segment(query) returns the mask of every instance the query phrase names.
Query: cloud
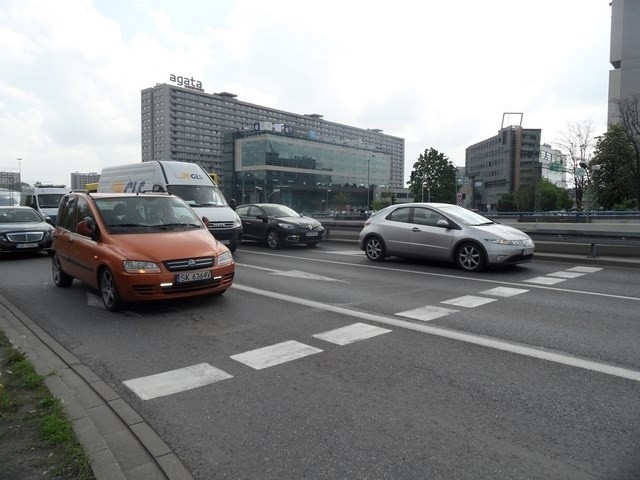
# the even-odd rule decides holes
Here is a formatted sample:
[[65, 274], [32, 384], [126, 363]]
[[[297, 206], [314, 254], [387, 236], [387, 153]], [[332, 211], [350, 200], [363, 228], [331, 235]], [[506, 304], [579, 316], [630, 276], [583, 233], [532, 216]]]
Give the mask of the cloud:
[[543, 141], [551, 143], [568, 123], [592, 118], [602, 131], [606, 125], [610, 7], [604, 2], [540, 0], [534, 6], [510, 0], [442, 2], [420, 2], [398, 0], [391, 5], [378, 0], [328, 1], [312, 4], [291, 0], [273, 0], [269, 2], [190, 0], [67, 0], [44, 2], [37, 0], [4, 0], [0, 5], [0, 42], [11, 47], [0, 50], [3, 76], [0, 80], [0, 170], [17, 170], [16, 158], [22, 157], [23, 179], [68, 183], [70, 171], [100, 171], [103, 166], [140, 160], [140, 90], [168, 80], [170, 72], [199, 79], [208, 92], [233, 91], [240, 100], [301, 114], [318, 113], [329, 121], [365, 128], [378, 128], [390, 135], [406, 138], [405, 177], [420, 154], [430, 147], [441, 151], [458, 165], [464, 165], [464, 148], [497, 133], [505, 111], [524, 112], [524, 127], [543, 129]]

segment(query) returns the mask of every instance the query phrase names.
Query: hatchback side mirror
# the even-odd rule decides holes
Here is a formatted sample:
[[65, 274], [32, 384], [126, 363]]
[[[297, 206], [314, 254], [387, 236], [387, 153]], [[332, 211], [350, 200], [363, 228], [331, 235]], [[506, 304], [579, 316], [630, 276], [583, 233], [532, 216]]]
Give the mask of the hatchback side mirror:
[[438, 220], [436, 224], [438, 227], [447, 228], [447, 229], [452, 228], [450, 224], [447, 220], [441, 219], [439, 220]]

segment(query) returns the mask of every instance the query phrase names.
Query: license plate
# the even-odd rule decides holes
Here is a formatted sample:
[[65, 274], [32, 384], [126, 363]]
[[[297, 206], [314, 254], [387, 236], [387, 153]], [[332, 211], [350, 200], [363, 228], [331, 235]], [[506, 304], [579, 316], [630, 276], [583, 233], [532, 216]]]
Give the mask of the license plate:
[[534, 252], [534, 248], [525, 248], [527, 249], [523, 249], [522, 255], [532, 255]]
[[16, 248], [21, 249], [32, 248], [36, 248], [38, 247], [38, 243], [20, 243], [16, 245]]
[[210, 279], [212, 278], [212, 274], [210, 270], [202, 271], [189, 272], [181, 273], [176, 275], [176, 283], [185, 283], [198, 281]]
[[318, 232], [309, 232], [305, 235], [308, 237], [316, 237], [318, 236]]

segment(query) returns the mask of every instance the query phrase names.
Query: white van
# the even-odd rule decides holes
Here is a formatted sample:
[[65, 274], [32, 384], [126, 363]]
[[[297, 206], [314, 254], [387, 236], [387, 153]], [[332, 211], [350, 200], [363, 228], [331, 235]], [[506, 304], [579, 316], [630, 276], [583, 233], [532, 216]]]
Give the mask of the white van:
[[58, 208], [64, 195], [73, 191], [64, 185], [49, 185], [37, 184], [33, 187], [24, 187], [21, 192], [20, 199], [20, 205], [32, 207], [46, 218], [50, 218], [53, 223], [56, 223]]
[[235, 251], [242, 239], [242, 224], [237, 214], [228, 204], [221, 190], [206, 171], [197, 164], [173, 161], [150, 161], [103, 168], [100, 177], [97, 189], [98, 193], [146, 192], [156, 190], [167, 191], [181, 198], [195, 210], [199, 217], [207, 217], [209, 230], [217, 240], [226, 245], [231, 252]]

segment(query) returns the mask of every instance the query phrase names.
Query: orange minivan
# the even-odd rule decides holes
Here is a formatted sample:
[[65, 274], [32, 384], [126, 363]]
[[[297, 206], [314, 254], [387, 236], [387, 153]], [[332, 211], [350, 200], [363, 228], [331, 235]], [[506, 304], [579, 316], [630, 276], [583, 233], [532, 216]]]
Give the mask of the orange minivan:
[[65, 195], [59, 207], [57, 224], [53, 234], [52, 257], [53, 282], [59, 287], [70, 287], [75, 277], [100, 292], [105, 309], [116, 312], [129, 302], [159, 300], [223, 294], [232, 284], [235, 271], [234, 259], [228, 248], [214, 238], [206, 227], [207, 219], [202, 219], [180, 198], [167, 193], [117, 194], [104, 194], [75, 192]]

